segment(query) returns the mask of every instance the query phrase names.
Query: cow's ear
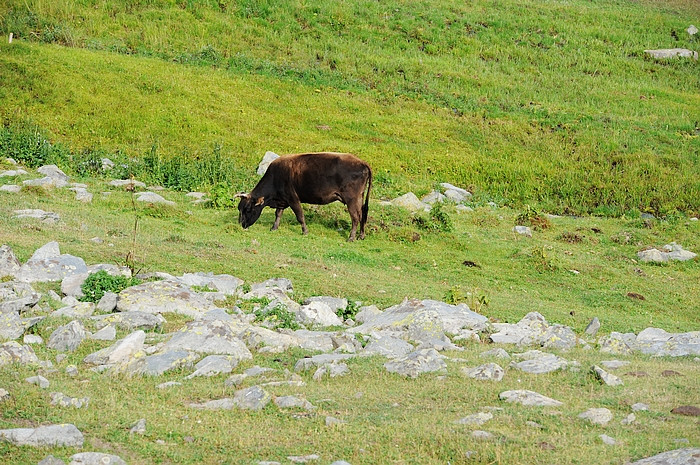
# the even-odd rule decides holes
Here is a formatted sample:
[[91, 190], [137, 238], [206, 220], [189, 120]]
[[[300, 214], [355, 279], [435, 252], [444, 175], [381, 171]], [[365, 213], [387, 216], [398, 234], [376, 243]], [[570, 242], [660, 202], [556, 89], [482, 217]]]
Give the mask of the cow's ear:
[[263, 205], [264, 203], [264, 197], [259, 197], [255, 204], [257, 206]]

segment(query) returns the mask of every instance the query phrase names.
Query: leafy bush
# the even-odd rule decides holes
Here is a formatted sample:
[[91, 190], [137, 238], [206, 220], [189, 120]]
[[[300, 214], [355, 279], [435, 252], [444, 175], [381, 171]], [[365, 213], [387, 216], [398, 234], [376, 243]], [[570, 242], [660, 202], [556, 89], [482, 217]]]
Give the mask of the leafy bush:
[[348, 305], [344, 308], [340, 308], [336, 310], [336, 314], [340, 319], [344, 321], [348, 319], [354, 319], [359, 310], [360, 307], [357, 301], [348, 300]]
[[529, 225], [536, 230], [543, 230], [551, 228], [552, 224], [548, 217], [543, 213], [527, 204], [525, 211], [516, 217], [515, 221], [516, 225]]
[[447, 213], [442, 210], [442, 205], [440, 202], [436, 202], [432, 207], [427, 217], [421, 215], [414, 218], [414, 223], [420, 228], [424, 230], [438, 232], [449, 232], [453, 230], [453, 224], [451, 219]]
[[293, 330], [300, 329], [300, 325], [296, 322], [294, 313], [288, 310], [285, 306], [280, 304], [268, 310], [260, 309], [254, 312], [257, 321], [267, 321], [272, 323], [275, 329], [285, 328]]
[[81, 287], [84, 296], [80, 300], [86, 302], [99, 302], [106, 292], [118, 293], [127, 288], [138, 284], [142, 281], [134, 277], [128, 278], [121, 275], [114, 276], [101, 269], [100, 271], [90, 274]]

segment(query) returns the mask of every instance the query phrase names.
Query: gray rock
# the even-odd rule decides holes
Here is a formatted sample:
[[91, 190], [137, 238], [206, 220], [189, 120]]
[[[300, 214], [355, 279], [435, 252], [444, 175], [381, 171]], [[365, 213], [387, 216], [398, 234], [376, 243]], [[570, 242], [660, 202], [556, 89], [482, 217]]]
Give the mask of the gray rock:
[[259, 386], [253, 386], [249, 388], [236, 391], [233, 398], [227, 398], [209, 401], [203, 404], [190, 404], [190, 407], [194, 408], [212, 410], [229, 410], [235, 407], [245, 410], [261, 410], [271, 401], [271, 396]]
[[22, 169], [19, 169], [15, 170], [5, 170], [0, 172], [0, 178], [5, 177], [14, 177], [21, 176], [29, 174], [28, 172]]
[[328, 427], [336, 426], [346, 424], [347, 422], [343, 420], [330, 416], [326, 416], [325, 421], [325, 425]]
[[507, 351], [501, 348], [495, 348], [484, 352], [480, 354], [480, 357], [484, 358], [491, 357], [497, 358], [510, 359], [511, 358]]
[[69, 323], [56, 329], [51, 335], [47, 343], [48, 348], [57, 350], [63, 352], [72, 352], [76, 350], [82, 341], [87, 335], [84, 326], [78, 320], [74, 320]]
[[82, 447], [84, 440], [82, 433], [72, 424], [59, 424], [55, 425], [43, 426], [36, 428], [26, 428], [8, 429], [0, 430], [0, 440], [5, 441], [17, 446], [48, 447]]
[[317, 408], [311, 404], [308, 400], [295, 397], [296, 396], [283, 396], [274, 398], [274, 402], [280, 409], [296, 408], [300, 408], [309, 411], [315, 410]]
[[16, 312], [6, 312], [4, 313], [0, 313], [0, 340], [15, 340], [22, 336], [25, 330], [25, 326], [21, 317]]
[[159, 194], [149, 191], [141, 192], [136, 194], [136, 201], [152, 204], [159, 204], [171, 206], [175, 206], [176, 204], [175, 202], [167, 200]]
[[106, 326], [90, 336], [91, 339], [96, 340], [112, 341], [116, 339], [116, 330], [115, 326], [111, 325]]
[[55, 178], [48, 176], [44, 176], [46, 177], [40, 178], [27, 180], [23, 181], [23, 185], [40, 187], [44, 189], [61, 188], [66, 187], [69, 183], [61, 179]]
[[555, 407], [562, 406], [563, 403], [554, 399], [542, 395], [536, 392], [528, 390], [511, 390], [502, 392], [499, 394], [499, 398], [504, 401], [510, 403], [519, 403], [525, 406], [544, 406]]
[[20, 313], [33, 306], [41, 299], [41, 295], [34, 290], [30, 284], [13, 281], [0, 283], [0, 313], [15, 312]]
[[636, 403], [632, 405], [631, 408], [633, 412], [640, 411], [647, 411], [649, 410], [649, 406], [647, 404], [643, 403]]
[[88, 271], [84, 259], [67, 254], [60, 254], [57, 242], [51, 242], [36, 251], [32, 257], [22, 266], [17, 274], [17, 280], [24, 282], [34, 282], [61, 281], [67, 276], [84, 273]]
[[591, 408], [583, 412], [577, 416], [582, 419], [587, 420], [592, 424], [604, 426], [608, 424], [613, 418], [613, 414], [609, 409], [605, 408]]
[[645, 354], [656, 356], [677, 356], [700, 355], [700, 331], [696, 331], [684, 333], [669, 333], [662, 329], [654, 328], [647, 328], [640, 333], [635, 340], [635, 348]]
[[13, 363], [18, 363], [23, 365], [32, 364], [38, 364], [39, 360], [31, 347], [27, 345], [21, 345], [13, 340], [2, 344], [0, 344], [0, 366], [1, 366]]
[[595, 337], [599, 330], [601, 325], [600, 322], [597, 317], [594, 317], [589, 323], [584, 332], [585, 335], [589, 337]]
[[309, 454], [311, 455], [299, 456], [288, 456], [287, 459], [294, 463], [307, 463], [313, 461], [319, 460], [320, 456], [316, 454]]
[[0, 402], [2, 402], [8, 400], [10, 397], [10, 395], [8, 391], [2, 388], [0, 388]]
[[256, 171], [259, 176], [263, 176], [267, 170], [271, 162], [280, 157], [275, 152], [267, 151], [264, 155], [261, 161], [258, 166], [257, 171]]
[[295, 372], [304, 371], [320, 367], [327, 364], [339, 363], [357, 356], [353, 354], [320, 354], [311, 357], [299, 359], [296, 363], [294, 369]]
[[37, 376], [30, 377], [25, 380], [26, 382], [37, 385], [42, 389], [47, 389], [50, 385], [49, 381], [41, 375], [37, 375]]
[[1, 186], [0, 187], [0, 192], [14, 193], [15, 194], [20, 192], [22, 188], [21, 186], [12, 184], [6, 184]]
[[[35, 344], [39, 345], [43, 343], [43, 338], [40, 336], [32, 334], [28, 334], [24, 336], [23, 341], [24, 344]], [[2, 324], [1, 319], [0, 320], [0, 324]]]
[[625, 338], [623, 334], [615, 332], [612, 332], [610, 335], [601, 337], [598, 342], [599, 346], [601, 352], [619, 355], [628, 355], [632, 353], [632, 348], [630, 345], [631, 340]]
[[38, 465], [66, 465], [64, 461], [55, 457], [52, 455], [48, 455], [37, 464]]
[[364, 306], [360, 308], [359, 312], [355, 315], [355, 319], [357, 323], [363, 324], [371, 320], [376, 317], [383, 312], [377, 308], [374, 304], [369, 306]]
[[453, 185], [449, 183], [441, 183], [440, 185], [445, 191], [445, 196], [449, 198], [455, 202], [455, 203], [459, 203], [466, 200], [473, 196], [470, 192], [462, 188]]
[[692, 51], [687, 49], [677, 48], [671, 49], [664, 49], [644, 50], [645, 53], [653, 58], [658, 59], [667, 59], [680, 57], [681, 58], [691, 58], [698, 61], [698, 52]]
[[142, 312], [140, 311], [130, 311], [126, 312], [116, 313], [105, 315], [94, 316], [90, 319], [96, 322], [95, 324], [98, 329], [108, 326], [113, 326], [130, 331], [139, 330], [160, 330], [162, 326], [166, 321], [161, 315]]
[[308, 305], [314, 302], [321, 302], [327, 305], [334, 313], [338, 310], [345, 310], [348, 305], [347, 299], [343, 298], [338, 298], [326, 296], [314, 296], [309, 298], [304, 301], [303, 305]]
[[6, 245], [2, 245], [0, 248], [0, 278], [7, 276], [14, 277], [20, 269], [21, 265], [10, 246]]
[[219, 321], [196, 321], [187, 323], [185, 327], [173, 334], [170, 340], [164, 345], [164, 350], [186, 350], [199, 353], [229, 355], [233, 356], [239, 361], [252, 359], [252, 355], [244, 343], [237, 336], [237, 335], [227, 323]]
[[433, 191], [420, 199], [421, 202], [428, 205], [433, 205], [437, 203], [442, 203], [448, 198], [441, 193], [437, 191]]
[[692, 25], [690, 25], [686, 30], [687, 33], [691, 36], [693, 36], [697, 34], [698, 33], [698, 29], [696, 26]]
[[70, 190], [75, 192], [76, 194], [75, 200], [86, 203], [90, 203], [91, 202], [93, 198], [93, 194], [87, 191], [87, 189], [82, 187], [74, 187], [70, 188]]
[[481, 426], [493, 418], [493, 414], [488, 412], [482, 412], [470, 415], [454, 422], [457, 424], [470, 425], [474, 425]]
[[526, 226], [520, 225], [515, 225], [512, 230], [516, 233], [527, 237], [532, 237], [532, 232], [531, 228]]
[[127, 465], [125, 461], [118, 456], [110, 454], [94, 452], [84, 452], [72, 455], [70, 465]]
[[70, 365], [68, 366], [67, 366], [65, 371], [67, 375], [74, 378], [78, 376], [78, 370], [76, 366], [74, 365]]
[[617, 445], [617, 441], [613, 438], [607, 435], [603, 434], [602, 433], [599, 437], [605, 445], [613, 446]]
[[381, 355], [391, 359], [403, 357], [414, 350], [414, 346], [404, 340], [389, 336], [385, 336], [378, 339], [374, 339], [365, 346], [363, 353], [369, 355]]
[[112, 292], [105, 292], [103, 296], [100, 299], [96, 306], [96, 309], [103, 313], [109, 313], [113, 312], [116, 308], [118, 295]]
[[471, 378], [479, 380], [500, 381], [502, 380], [504, 375], [504, 369], [497, 364], [493, 363], [489, 363], [487, 364], [481, 365], [475, 368], [463, 368], [463, 373], [467, 376]]
[[135, 375], [158, 376], [173, 370], [192, 367], [197, 356], [185, 350], [168, 350], [163, 353], [141, 357], [137, 357], [130, 361], [124, 370], [127, 375]]
[[132, 426], [130, 430], [130, 434], [137, 434], [141, 435], [145, 434], [146, 430], [146, 420], [145, 418], [141, 418]]
[[430, 206], [420, 201], [417, 197], [413, 192], [409, 192], [392, 200], [391, 203], [394, 206], [408, 210], [412, 212], [424, 211], [428, 211], [430, 208]]
[[657, 455], [636, 461], [629, 465], [700, 465], [700, 448], [685, 448], [664, 452]]
[[543, 352], [536, 350], [531, 350], [521, 354], [513, 354], [514, 357], [524, 360], [520, 362], [511, 362], [511, 366], [517, 369], [528, 373], [537, 374], [542, 374], [564, 369], [568, 367], [571, 363], [566, 360], [553, 354]]
[[211, 309], [215, 306], [204, 297], [193, 291], [187, 286], [178, 281], [172, 280], [164, 280], [145, 283], [125, 289], [118, 295], [117, 310], [122, 312], [137, 311], [156, 314], [161, 313], [177, 313], [186, 315], [196, 319], [200, 317], [205, 312]]
[[546, 333], [549, 326], [545, 318], [537, 312], [531, 312], [526, 315], [516, 324], [502, 323], [496, 323], [492, 326], [497, 332], [490, 335], [490, 340], [495, 343], [526, 345], [533, 343]]
[[45, 165], [37, 169], [39, 173], [52, 178], [64, 181], [64, 182], [68, 183], [70, 179], [63, 171], [56, 166], [57, 165], [51, 164], [53, 165]]
[[334, 362], [336, 363], [328, 363], [321, 366], [316, 370], [312, 378], [317, 381], [321, 379], [327, 375], [332, 378], [340, 376], [344, 376], [349, 373], [349, 369], [346, 363], [340, 363]]
[[84, 295], [81, 287], [89, 275], [87, 271], [84, 273], [76, 274], [69, 276], [65, 277], [61, 282], [61, 291], [63, 295], [76, 297], [77, 298], [83, 297]]
[[300, 342], [298, 337], [292, 335], [279, 333], [263, 327], [252, 326], [239, 333], [239, 336], [250, 348], [257, 349], [261, 352], [281, 353], [292, 347], [300, 346]]
[[130, 334], [126, 337], [118, 341], [111, 346], [100, 350], [89, 355], [83, 360], [85, 364], [94, 365], [118, 365], [125, 364], [130, 361], [137, 353], [142, 352], [144, 348], [145, 334], [143, 331], [139, 330]]
[[623, 385], [623, 381], [618, 377], [607, 372], [601, 368], [594, 365], [591, 369], [595, 376], [604, 383], [609, 386], [619, 386]]
[[385, 369], [390, 372], [413, 378], [417, 378], [422, 373], [439, 371], [443, 373], [446, 369], [446, 364], [435, 349], [421, 349], [411, 353], [404, 357], [393, 360], [384, 364]]
[[209, 355], [196, 364], [195, 367], [196, 371], [185, 378], [188, 379], [199, 376], [213, 376], [225, 373], [231, 373], [238, 364], [239, 362], [238, 358], [230, 355]]
[[575, 348], [578, 339], [571, 328], [558, 324], [554, 324], [548, 328], [545, 332], [536, 339], [536, 341], [542, 348], [566, 351]]
[[492, 433], [485, 431], [480, 430], [476, 430], [471, 433], [471, 437], [476, 440], [485, 441], [489, 441], [494, 439], [494, 435]]
[[198, 273], [186, 273], [177, 279], [189, 287], [198, 286], [204, 288], [209, 288], [228, 296], [235, 295], [239, 287], [243, 284], [243, 280], [228, 274], [215, 275], [211, 273], [196, 272]]
[[636, 420], [636, 415], [633, 413], [629, 413], [622, 421], [621, 419], [621, 424], [627, 426], [625, 425], [629, 425], [635, 422]]
[[297, 345], [305, 350], [325, 352], [329, 352], [335, 349], [336, 347], [333, 339], [334, 333], [321, 331], [297, 330], [292, 333], [297, 340]]
[[302, 306], [296, 314], [296, 319], [302, 324], [312, 326], [342, 326], [343, 322], [335, 313], [328, 304], [322, 301], [312, 301], [311, 303]]
[[77, 303], [63, 307], [55, 311], [50, 314], [51, 317], [85, 318], [91, 316], [94, 312], [95, 308], [95, 304], [91, 302], [77, 302]]
[[694, 253], [683, 249], [683, 247], [673, 242], [666, 245], [660, 250], [654, 248], [641, 251], [637, 254], [640, 261], [645, 262], [656, 262], [661, 263], [673, 260], [680, 261], [687, 261], [693, 259], [698, 255]]
[[62, 407], [87, 408], [89, 404], [89, 397], [79, 398], [74, 398], [66, 395], [60, 392], [50, 392], [51, 401], [51, 405]]

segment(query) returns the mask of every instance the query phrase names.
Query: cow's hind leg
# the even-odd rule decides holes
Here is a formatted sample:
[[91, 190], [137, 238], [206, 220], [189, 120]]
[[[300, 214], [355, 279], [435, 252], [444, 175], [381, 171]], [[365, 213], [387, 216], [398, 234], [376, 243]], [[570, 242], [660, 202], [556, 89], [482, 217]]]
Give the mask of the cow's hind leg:
[[[356, 238], [356, 233], [359, 222], [360, 223], [362, 215], [362, 206], [361, 199], [352, 201], [347, 204], [347, 208], [350, 215], [352, 224], [349, 239], [348, 237], [348, 242], [353, 242]], [[364, 223], [361, 228], [360, 240], [364, 238]]]
[[277, 208], [276, 211], [276, 215], [274, 223], [271, 229], [273, 231], [277, 230], [284, 210], [283, 208]]

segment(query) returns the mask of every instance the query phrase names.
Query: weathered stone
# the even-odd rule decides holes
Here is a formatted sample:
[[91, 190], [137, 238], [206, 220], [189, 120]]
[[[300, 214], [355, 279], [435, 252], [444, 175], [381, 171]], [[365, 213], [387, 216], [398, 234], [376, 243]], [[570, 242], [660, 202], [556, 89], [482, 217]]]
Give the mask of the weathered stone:
[[0, 388], [0, 402], [2, 402], [8, 400], [10, 397], [10, 395], [8, 391], [3, 388]]
[[63, 171], [54, 164], [49, 165], [44, 165], [37, 169], [39, 173], [52, 178], [64, 181], [64, 182], [68, 183], [70, 179]]
[[471, 378], [479, 380], [500, 381], [502, 380], [504, 375], [504, 369], [497, 364], [493, 363], [489, 363], [487, 364], [481, 365], [475, 368], [463, 368], [463, 373], [467, 376]]
[[516, 233], [527, 237], [532, 237], [532, 231], [530, 227], [521, 225], [515, 225], [512, 230]]
[[239, 336], [250, 348], [257, 349], [261, 352], [281, 353], [292, 347], [299, 346], [299, 338], [288, 334], [282, 334], [272, 330], [262, 327], [252, 326], [239, 333]]
[[448, 198], [441, 193], [437, 191], [433, 191], [420, 199], [422, 203], [429, 205], [433, 205], [437, 203], [442, 203]]
[[0, 283], [0, 313], [15, 312], [20, 313], [30, 307], [34, 306], [40, 299], [41, 295], [34, 290], [30, 284], [14, 281]]
[[540, 336], [535, 340], [539, 345], [544, 348], [565, 351], [572, 349], [576, 346], [577, 340], [576, 335], [570, 327], [557, 324], [551, 326]]
[[369, 306], [365, 306], [361, 307], [357, 314], [355, 316], [355, 321], [361, 324], [366, 323], [376, 317], [383, 312], [377, 308], [374, 304]]
[[82, 447], [84, 440], [82, 433], [72, 424], [59, 424], [57, 425], [42, 426], [37, 428], [26, 428], [8, 429], [0, 430], [0, 439], [17, 446], [48, 447]]
[[635, 422], [636, 420], [636, 415], [633, 413], [629, 413], [622, 421], [621, 419], [621, 424], [624, 425], [629, 425]]
[[143, 331], [139, 330], [130, 334], [126, 337], [118, 341], [111, 346], [100, 350], [85, 357], [84, 362], [91, 365], [107, 365], [124, 364], [128, 362], [137, 354], [143, 352], [144, 347], [145, 335]]
[[320, 367], [326, 364], [339, 363], [354, 357], [354, 354], [321, 354], [298, 360], [294, 368], [294, 372], [305, 371]]
[[334, 362], [335, 363], [328, 363], [321, 366], [317, 369], [312, 378], [317, 381], [321, 379], [327, 375], [332, 378], [340, 376], [344, 376], [349, 373], [349, 369], [347, 364]]
[[309, 298], [304, 301], [303, 305], [308, 305], [314, 302], [321, 302], [327, 305], [334, 313], [339, 310], [345, 310], [348, 305], [348, 301], [344, 298], [340, 298], [325, 296], [314, 296]]
[[295, 397], [296, 396], [283, 396], [274, 398], [274, 402], [280, 409], [295, 408], [300, 408], [309, 411], [315, 410], [317, 408], [311, 404], [308, 400]]
[[13, 184], [5, 184], [1, 186], [0, 187], [0, 192], [14, 193], [15, 194], [20, 192], [22, 188], [21, 186]]
[[681, 58], [691, 58], [698, 61], [698, 52], [692, 51], [687, 49], [677, 48], [671, 49], [666, 49], [644, 50], [644, 52], [653, 58], [658, 59], [667, 59], [680, 57]]
[[51, 335], [47, 343], [48, 348], [57, 350], [63, 352], [72, 352], [76, 350], [82, 341], [87, 335], [84, 326], [78, 320], [74, 320], [69, 323], [56, 329]]
[[233, 356], [239, 361], [252, 359], [252, 355], [243, 342], [237, 336], [237, 335], [227, 323], [219, 321], [196, 321], [187, 323], [185, 327], [173, 334], [170, 340], [164, 345], [164, 350], [174, 350], [178, 349], [191, 351], [199, 353], [229, 355]]
[[109, 325], [113, 325], [121, 329], [131, 331], [140, 329], [143, 330], [159, 330], [166, 321], [161, 315], [142, 312], [140, 311], [130, 311], [126, 312], [116, 313], [105, 315], [92, 316], [91, 320], [95, 321], [96, 327], [99, 329]]
[[507, 351], [501, 348], [495, 348], [486, 351], [480, 354], [480, 357], [484, 358], [491, 357], [497, 358], [510, 359], [511, 358]]
[[311, 303], [302, 306], [296, 314], [296, 320], [305, 325], [316, 326], [342, 326], [342, 321], [334, 312], [329, 305], [321, 301], [312, 301]]
[[502, 392], [499, 394], [499, 398], [504, 401], [510, 403], [519, 403], [525, 406], [542, 406], [557, 407], [563, 405], [563, 403], [554, 399], [542, 395], [536, 392], [528, 390], [511, 390]]
[[26, 334], [23, 339], [23, 343], [26, 344], [35, 344], [39, 345], [43, 343], [43, 338], [40, 336], [32, 334]]
[[700, 448], [685, 448], [664, 452], [657, 455], [636, 461], [629, 465], [700, 465]]
[[275, 153], [268, 150], [264, 155], [261, 161], [258, 166], [257, 171], [256, 171], [259, 176], [263, 176], [267, 170], [270, 164], [280, 156]]
[[608, 445], [613, 446], [617, 445], [617, 441], [613, 438], [607, 435], [603, 434], [602, 434], [598, 436], [604, 444]]
[[87, 408], [89, 404], [89, 397], [79, 398], [74, 398], [66, 395], [60, 392], [50, 392], [51, 401], [51, 405], [63, 407], [83, 408], [83, 407]]
[[594, 317], [589, 323], [584, 332], [585, 335], [592, 338], [595, 337], [599, 330], [601, 326], [600, 322], [597, 317]]
[[454, 422], [457, 424], [470, 425], [474, 425], [481, 426], [493, 418], [493, 414], [488, 412], [482, 412], [470, 415]]
[[17, 273], [21, 267], [21, 265], [10, 246], [6, 245], [2, 245], [0, 248], [0, 278], [7, 276], [14, 277]]
[[69, 183], [66, 181], [58, 178], [54, 178], [50, 176], [45, 176], [45, 177], [27, 180], [23, 181], [22, 184], [26, 186], [39, 187], [46, 189], [61, 188], [66, 187]]
[[96, 307], [97, 310], [103, 313], [111, 313], [116, 309], [118, 296], [116, 293], [110, 292], [105, 292], [97, 304]]
[[122, 312], [135, 311], [150, 313], [177, 313], [186, 315], [196, 319], [200, 317], [205, 312], [211, 309], [215, 306], [204, 297], [193, 291], [187, 286], [178, 281], [172, 280], [164, 280], [145, 283], [128, 288], [119, 293], [117, 305], [117, 310]]
[[429, 210], [430, 206], [420, 201], [417, 197], [413, 192], [409, 192], [392, 200], [391, 203], [394, 206], [398, 207], [403, 208], [412, 212], [425, 211]]
[[226, 296], [235, 295], [238, 288], [243, 284], [243, 280], [228, 274], [215, 275], [211, 273], [196, 272], [198, 273], [186, 273], [177, 279], [186, 285], [191, 287], [194, 286], [210, 289], [223, 294]]
[[635, 341], [635, 348], [645, 354], [656, 356], [677, 356], [700, 355], [700, 331], [695, 331], [684, 333], [669, 333], [662, 329], [654, 328], [647, 328], [639, 333]]
[[130, 434], [137, 434], [141, 435], [145, 434], [146, 430], [146, 419], [144, 418], [140, 418], [130, 429]]
[[231, 373], [238, 364], [239, 362], [238, 358], [230, 355], [209, 355], [196, 364], [195, 367], [196, 371], [185, 378], [188, 379], [199, 376], [213, 376], [225, 373]]
[[490, 335], [489, 337], [492, 342], [497, 343], [525, 345], [532, 344], [541, 336], [545, 333], [549, 326], [545, 318], [537, 312], [531, 312], [526, 315], [516, 324], [502, 323], [495, 323], [493, 326], [497, 332]]
[[118, 456], [110, 454], [94, 452], [84, 452], [72, 455], [71, 457], [71, 462], [67, 465], [127, 465], [125, 461]]
[[604, 383], [609, 386], [619, 386], [623, 385], [623, 381], [618, 377], [607, 372], [601, 368], [594, 365], [591, 369], [595, 376]]
[[390, 372], [413, 378], [417, 378], [422, 373], [439, 371], [443, 373], [446, 369], [446, 364], [435, 349], [421, 349], [411, 353], [404, 357], [385, 363], [384, 367]]
[[572, 363], [564, 359], [553, 354], [543, 352], [536, 350], [531, 350], [524, 353], [518, 354], [513, 354], [514, 357], [524, 360], [520, 362], [511, 362], [511, 366], [525, 372], [535, 374], [542, 374], [567, 368]]
[[0, 340], [15, 340], [22, 336], [25, 330], [25, 325], [20, 316], [14, 312], [5, 312], [0, 314]]
[[168, 350], [163, 353], [141, 357], [137, 357], [130, 361], [123, 371], [128, 375], [136, 375], [159, 376], [169, 371], [184, 368], [192, 367], [197, 356], [185, 350]]
[[38, 465], [66, 465], [64, 461], [51, 455], [48, 455], [37, 464]]
[[116, 330], [115, 326], [111, 325], [106, 326], [90, 336], [91, 339], [97, 340], [112, 341], [116, 339]]
[[27, 345], [21, 345], [13, 340], [2, 344], [0, 344], [0, 366], [13, 363], [17, 363], [25, 365], [28, 364], [37, 364], [39, 361], [36, 355], [31, 347]]
[[173, 206], [177, 204], [172, 201], [167, 200], [159, 194], [149, 191], [141, 192], [136, 194], [136, 201], [152, 204], [160, 204], [164, 205]]
[[37, 250], [31, 258], [22, 266], [17, 274], [17, 280], [24, 282], [34, 282], [61, 281], [67, 276], [84, 273], [88, 271], [84, 259], [66, 254], [60, 254], [58, 243], [54, 242], [50, 242]]
[[605, 408], [591, 408], [577, 416], [582, 419], [587, 420], [591, 423], [603, 426], [607, 425], [613, 418], [613, 414], [609, 409]]
[[414, 346], [404, 340], [389, 336], [385, 336], [378, 339], [374, 339], [365, 346], [363, 353], [370, 355], [381, 355], [391, 359], [396, 358], [403, 357], [414, 350]]
[[608, 336], [601, 337], [598, 342], [601, 352], [622, 355], [628, 355], [632, 353], [632, 348], [630, 347], [629, 340], [625, 338], [623, 334], [615, 332], [613, 332]]
[[86, 318], [90, 316], [94, 313], [95, 308], [95, 304], [91, 302], [77, 302], [77, 303], [63, 307], [55, 311], [50, 314], [51, 317], [58, 317], [81, 318]]
[[5, 170], [0, 172], [0, 178], [5, 177], [14, 177], [21, 176], [29, 174], [28, 172], [23, 169], [19, 169], [15, 170]]
[[42, 389], [47, 389], [50, 385], [49, 381], [41, 375], [37, 375], [37, 376], [30, 377], [25, 380], [27, 382], [31, 384], [34, 384], [38, 386]]
[[81, 202], [88, 203], [92, 202], [93, 196], [94, 195], [86, 190], [88, 189], [81, 187], [73, 187], [69, 189], [73, 191], [77, 194], [76, 195], [75, 199]]

